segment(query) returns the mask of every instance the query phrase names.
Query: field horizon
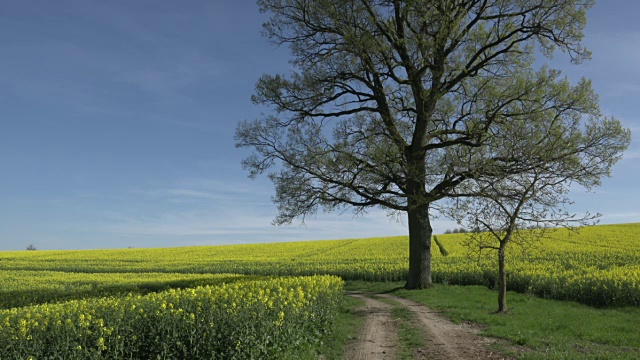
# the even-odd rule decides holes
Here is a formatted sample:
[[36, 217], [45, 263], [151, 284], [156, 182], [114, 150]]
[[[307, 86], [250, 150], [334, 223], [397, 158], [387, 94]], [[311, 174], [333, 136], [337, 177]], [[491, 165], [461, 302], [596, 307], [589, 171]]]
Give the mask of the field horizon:
[[[378, 237], [360, 237], [338, 238], [323, 239], [301, 240], [279, 241], [250, 242], [242, 243], [230, 243], [211, 245], [198, 245], [143, 247], [126, 247], [79, 249], [40, 249], [34, 244], [27, 244], [24, 249], [4, 250], [0, 250], [0, 253], [22, 252], [26, 250], [26, 246], [33, 245], [37, 248], [31, 251], [48, 252], [55, 252], [78, 251], [78, 252], [89, 251], [138, 250], [145, 250], [162, 249], [166, 250], [173, 249], [222, 247], [249, 246], [253, 245], [257, 246], [275, 244], [300, 244], [330, 241], [347, 241], [358, 240], [381, 239], [388, 238], [388, 239], [404, 237], [408, 238], [408, 234], [402, 235], [393, 235]], [[611, 223], [577, 227], [578, 232], [582, 229], [596, 227], [611, 227], [633, 225], [640, 225], [640, 221], [635, 222]], [[445, 236], [464, 234], [460, 233], [446, 232], [450, 230], [448, 228], [445, 232], [437, 233], [433, 233], [432, 236]], [[562, 230], [565, 228], [559, 227], [557, 228], [548, 228], [551, 230]], [[458, 228], [454, 226], [451, 230]]]
[[[47, 289], [65, 298], [69, 284], [80, 286], [90, 292], [113, 287], [113, 278], [117, 275], [120, 285], [140, 283], [147, 287], [163, 289], [177, 283], [198, 283], [197, 275], [226, 274], [272, 276], [334, 275], [346, 280], [383, 281], [405, 281], [408, 270], [408, 236], [370, 238], [187, 247], [84, 250], [0, 251], [0, 280], [3, 280], [2, 293], [31, 292]], [[574, 233], [562, 228], [549, 230], [533, 247], [520, 248], [514, 244], [508, 250], [507, 267], [509, 274], [508, 286], [510, 290], [558, 300], [572, 300], [595, 306], [640, 306], [640, 223], [587, 226]], [[432, 241], [432, 275], [435, 283], [458, 285], [482, 285], [493, 289], [497, 281], [496, 257], [494, 252], [479, 253], [465, 245], [466, 233], [437, 234], [438, 242]], [[142, 274], [156, 274], [158, 280], [142, 280]], [[90, 274], [84, 278], [72, 274]]]

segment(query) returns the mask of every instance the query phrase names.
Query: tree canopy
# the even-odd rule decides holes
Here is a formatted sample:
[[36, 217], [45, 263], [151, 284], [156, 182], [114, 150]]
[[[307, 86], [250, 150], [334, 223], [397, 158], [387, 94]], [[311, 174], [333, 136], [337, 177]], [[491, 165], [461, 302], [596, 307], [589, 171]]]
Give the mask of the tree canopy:
[[[572, 123], [581, 131], [606, 120], [599, 114], [597, 99], [587, 79], [573, 86], [555, 70], [544, 67], [534, 70], [534, 56], [539, 53], [550, 57], [557, 48], [570, 56], [572, 62], [579, 63], [591, 56], [581, 43], [588, 9], [594, 1], [558, 0], [454, 0], [431, 1], [311, 0], [259, 0], [260, 9], [271, 16], [264, 26], [264, 34], [273, 44], [290, 46], [293, 70], [290, 74], [263, 75], [258, 81], [252, 102], [271, 107], [274, 112], [257, 119], [241, 122], [236, 129], [236, 146], [253, 148], [254, 152], [242, 162], [252, 177], [272, 169], [269, 176], [276, 186], [274, 200], [280, 212], [274, 222], [281, 225], [323, 210], [352, 207], [357, 213], [373, 206], [408, 213], [410, 252], [408, 288], [430, 287], [431, 228], [430, 211], [438, 200], [450, 197], [460, 184], [487, 176], [518, 174], [541, 162], [520, 163], [521, 154], [504, 152], [500, 146], [501, 134], [509, 134], [515, 122], [532, 125], [520, 129], [523, 137], [546, 138], [546, 131], [560, 131], [544, 123]], [[568, 152], [579, 152], [578, 144], [565, 144]]]

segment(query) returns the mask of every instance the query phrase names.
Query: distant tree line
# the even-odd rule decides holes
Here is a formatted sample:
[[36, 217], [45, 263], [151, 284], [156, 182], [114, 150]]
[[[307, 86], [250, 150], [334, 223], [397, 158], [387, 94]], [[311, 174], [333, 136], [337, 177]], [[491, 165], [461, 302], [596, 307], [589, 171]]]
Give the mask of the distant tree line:
[[475, 233], [480, 232], [480, 228], [476, 228], [469, 230], [463, 227], [459, 227], [461, 228], [446, 229], [444, 233], [445, 234], [465, 233], [470, 233], [468, 232]]
[[[468, 233], [479, 233], [483, 231], [478, 227], [475, 227], [471, 229], [463, 228], [465, 227], [459, 227], [461, 228], [445, 229], [444, 234]], [[528, 226], [522, 228], [524, 229], [533, 230], [539, 230], [545, 227], [541, 226], [543, 225], [537, 224], [536, 224]], [[498, 232], [503, 232], [507, 231], [507, 227], [501, 227], [494, 230]]]

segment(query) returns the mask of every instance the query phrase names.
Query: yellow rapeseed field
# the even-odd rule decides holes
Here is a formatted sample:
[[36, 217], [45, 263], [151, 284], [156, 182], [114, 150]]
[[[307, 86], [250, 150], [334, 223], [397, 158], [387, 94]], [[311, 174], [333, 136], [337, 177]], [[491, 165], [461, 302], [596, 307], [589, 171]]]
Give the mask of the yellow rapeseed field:
[[123, 296], [89, 298], [58, 303], [30, 306], [0, 311], [0, 359], [251, 359], [278, 359], [288, 350], [297, 348], [301, 344], [317, 341], [322, 332], [329, 329], [342, 294], [342, 279], [328, 276], [310, 277], [285, 277], [265, 279], [239, 278], [232, 282], [217, 285], [166, 291], [142, 295], [130, 294]]
[[[318, 340], [322, 332], [330, 328], [341, 298], [343, 279], [383, 281], [405, 279], [408, 263], [408, 239], [397, 237], [241, 245], [170, 248], [75, 251], [22, 251], [0, 252], [0, 339], [1, 359], [57, 358], [72, 359], [175, 358], [276, 358], [290, 350]], [[549, 231], [535, 247], [522, 252], [512, 245], [508, 259], [508, 285], [510, 289], [549, 298], [572, 300], [595, 306], [640, 306], [640, 223], [587, 227], [575, 233], [562, 229]], [[465, 246], [466, 234], [438, 235], [439, 243], [447, 250], [447, 257], [433, 244], [433, 276], [437, 283], [495, 285], [496, 277], [494, 254], [482, 257]]]
[[[0, 279], [2, 286], [0, 293], [16, 295], [40, 288], [63, 297], [64, 288], [76, 289], [78, 284], [98, 291], [106, 287], [131, 289], [137, 283], [155, 282], [155, 287], [160, 289], [181, 283], [187, 288], [190, 282], [202, 285], [216, 282], [207, 274], [233, 274], [275, 276], [330, 274], [349, 280], [370, 280], [375, 281], [404, 280], [408, 265], [408, 237], [397, 237], [258, 244], [170, 248], [73, 251], [26, 251], [0, 252]], [[562, 229], [550, 231], [538, 245], [524, 254], [512, 245], [508, 260], [510, 289], [550, 298], [573, 300], [597, 306], [620, 305], [640, 306], [640, 223], [586, 227], [575, 233]], [[495, 265], [484, 257], [479, 257], [463, 245], [466, 234], [437, 235], [450, 255], [442, 256], [434, 243], [433, 250], [433, 275], [436, 282], [454, 284], [478, 284], [491, 286], [495, 281]]]

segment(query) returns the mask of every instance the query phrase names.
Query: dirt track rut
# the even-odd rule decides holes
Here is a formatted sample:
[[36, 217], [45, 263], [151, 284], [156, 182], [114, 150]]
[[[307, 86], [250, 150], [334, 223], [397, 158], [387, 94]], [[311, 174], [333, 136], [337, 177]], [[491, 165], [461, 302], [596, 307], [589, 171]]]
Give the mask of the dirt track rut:
[[[412, 312], [423, 330], [427, 347], [416, 352], [414, 359], [445, 360], [493, 360], [509, 358], [486, 347], [496, 340], [477, 335], [477, 329], [469, 325], [458, 325], [443, 317], [429, 308], [413, 301], [386, 294], [376, 294], [375, 296], [394, 301]], [[364, 300], [365, 304], [360, 310], [365, 319], [362, 331], [358, 338], [346, 351], [343, 359], [368, 360], [391, 360], [396, 358], [396, 345], [398, 341], [396, 324], [390, 313], [394, 306], [385, 302], [371, 298], [371, 294], [352, 293], [348, 295]]]
[[350, 295], [364, 301], [364, 305], [359, 310], [364, 317], [364, 321], [363, 328], [356, 342], [349, 347], [344, 355], [343, 359], [364, 360], [373, 359], [390, 360], [395, 359], [395, 349], [398, 339], [396, 325], [391, 315], [393, 306], [384, 302], [359, 294], [352, 294]]

